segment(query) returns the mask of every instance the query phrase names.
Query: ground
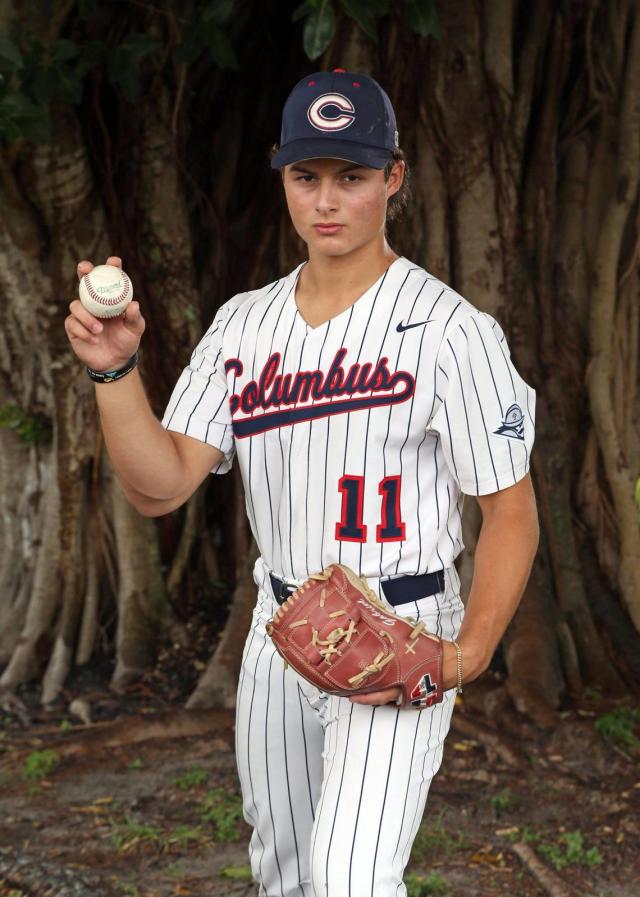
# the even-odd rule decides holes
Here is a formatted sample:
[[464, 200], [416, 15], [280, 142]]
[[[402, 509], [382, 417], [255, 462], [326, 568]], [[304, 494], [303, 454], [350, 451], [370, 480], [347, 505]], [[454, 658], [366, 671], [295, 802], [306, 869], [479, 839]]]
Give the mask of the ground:
[[[99, 670], [76, 676], [71, 688], [53, 708], [40, 708], [36, 686], [20, 689], [19, 702], [5, 711], [0, 744], [0, 897], [239, 897], [258, 893], [249, 876], [247, 849], [249, 830], [242, 820], [234, 758], [233, 712], [229, 711], [184, 711], [185, 690], [198, 677], [199, 662], [187, 678], [175, 656], [121, 696], [112, 694]], [[499, 674], [489, 671], [492, 680], [459, 697], [441, 768], [434, 781], [406, 876], [409, 897], [636, 897], [640, 872], [640, 773], [639, 708], [631, 700], [612, 704], [593, 691], [560, 713], [558, 724], [542, 730], [523, 718], [505, 698]], [[478, 707], [491, 699], [501, 705], [499, 730], [484, 723]], [[93, 722], [86, 726], [68, 712], [70, 698], [86, 700]]]

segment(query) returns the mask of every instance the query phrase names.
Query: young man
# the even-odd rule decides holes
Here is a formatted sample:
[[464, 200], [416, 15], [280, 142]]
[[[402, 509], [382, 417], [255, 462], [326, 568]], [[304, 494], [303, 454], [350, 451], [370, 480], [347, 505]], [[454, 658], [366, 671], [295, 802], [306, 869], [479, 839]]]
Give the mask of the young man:
[[[245, 487], [247, 513], [261, 554], [255, 565], [257, 602], [244, 652], [237, 699], [236, 750], [246, 820], [252, 825], [251, 864], [261, 895], [288, 897], [397, 897], [406, 893], [402, 878], [449, 728], [458, 683], [456, 639], [466, 683], [486, 669], [524, 590], [538, 541], [537, 512], [528, 469], [534, 436], [535, 392], [517, 375], [499, 325], [422, 267], [395, 253], [385, 238], [386, 205], [404, 182], [394, 112], [385, 91], [366, 75], [337, 71], [310, 75], [295, 86], [284, 107], [280, 148], [270, 163], [280, 171], [292, 224], [308, 247], [308, 260], [269, 285], [234, 296], [221, 307], [178, 380], [160, 424], [149, 409], [133, 356], [145, 326], [136, 301], [119, 320], [98, 322], [74, 301], [65, 328], [79, 358], [95, 370], [132, 369], [114, 381], [96, 385], [97, 400], [109, 454], [128, 498], [143, 515], [158, 516], [183, 504], [209, 472], [226, 473], [237, 455]], [[337, 561], [363, 575], [392, 612], [421, 619], [444, 641], [444, 700], [424, 710], [397, 707], [395, 689], [347, 699], [323, 694], [283, 665], [264, 629], [283, 599], [310, 575]], [[464, 493], [477, 495], [483, 515], [471, 590], [465, 610], [453, 561], [462, 549], [461, 514]], [[81, 262], [80, 277], [92, 267]]]

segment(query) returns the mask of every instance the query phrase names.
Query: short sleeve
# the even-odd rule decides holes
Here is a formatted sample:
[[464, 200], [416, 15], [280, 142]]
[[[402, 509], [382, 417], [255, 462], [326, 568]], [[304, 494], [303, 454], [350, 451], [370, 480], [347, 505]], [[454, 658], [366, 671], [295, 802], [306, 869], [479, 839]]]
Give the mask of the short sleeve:
[[464, 493], [475, 495], [486, 494], [504, 489], [518, 482], [529, 471], [531, 450], [533, 446], [536, 392], [521, 377], [513, 365], [506, 339], [499, 324], [490, 315], [478, 311], [466, 317], [443, 338], [436, 365], [436, 413], [431, 417], [430, 428], [439, 434], [448, 467]]
[[195, 348], [188, 364], [183, 370], [174, 388], [161, 421], [164, 428], [193, 437], [213, 446], [223, 452], [224, 458], [211, 469], [211, 473], [224, 474], [231, 469], [235, 448], [228, 397], [228, 388], [222, 346], [222, 333], [228, 314], [228, 302], [218, 312], [214, 320]]

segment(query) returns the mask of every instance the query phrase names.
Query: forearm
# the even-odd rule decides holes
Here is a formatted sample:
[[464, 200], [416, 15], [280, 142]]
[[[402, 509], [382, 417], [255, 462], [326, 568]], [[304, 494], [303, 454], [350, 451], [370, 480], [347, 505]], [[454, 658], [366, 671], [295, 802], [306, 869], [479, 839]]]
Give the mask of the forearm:
[[475, 678], [486, 669], [510, 621], [515, 613], [527, 583], [539, 541], [539, 531], [537, 514], [533, 500], [533, 507], [498, 511], [484, 516], [475, 552], [473, 580], [458, 638], [463, 657], [463, 673], [465, 681]]
[[109, 456], [127, 497], [133, 504], [136, 495], [155, 500], [167, 500], [179, 495], [183, 488], [183, 466], [176, 447], [169, 433], [152, 412], [137, 368], [117, 381], [105, 384], [96, 384], [96, 397], [103, 433]]

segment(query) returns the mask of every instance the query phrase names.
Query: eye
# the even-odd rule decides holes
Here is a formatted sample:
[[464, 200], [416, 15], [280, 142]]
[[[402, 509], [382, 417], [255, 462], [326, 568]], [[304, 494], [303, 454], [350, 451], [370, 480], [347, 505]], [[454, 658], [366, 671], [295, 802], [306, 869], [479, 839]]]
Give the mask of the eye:
[[348, 182], [353, 183], [361, 180], [361, 177], [357, 175], [353, 174], [347, 174], [343, 177], [345, 177], [345, 179], [353, 179]]
[[307, 183], [308, 183], [313, 179], [313, 175], [305, 174], [304, 174], [295, 178], [296, 181], [303, 181]]

